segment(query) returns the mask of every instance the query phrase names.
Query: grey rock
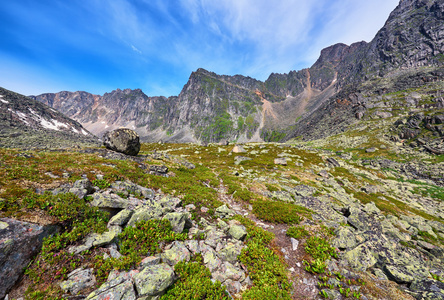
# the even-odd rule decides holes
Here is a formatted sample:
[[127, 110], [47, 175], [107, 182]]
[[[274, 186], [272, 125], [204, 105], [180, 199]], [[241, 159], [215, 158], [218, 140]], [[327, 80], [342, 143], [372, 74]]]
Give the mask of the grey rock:
[[293, 238], [290, 238], [290, 239], [292, 246], [292, 250], [295, 251], [296, 251], [299, 245], [299, 241]]
[[234, 161], [235, 164], [238, 165], [245, 161], [248, 161], [253, 159], [248, 157], [242, 156], [235, 156]]
[[235, 145], [233, 149], [232, 150], [233, 153], [244, 153], [248, 152], [242, 147], [244, 146], [239, 145]]
[[166, 264], [162, 263], [157, 265], [149, 266], [145, 268], [139, 273], [134, 276], [134, 282], [139, 296], [155, 296], [160, 294], [173, 284], [175, 277], [173, 268]]
[[157, 202], [152, 205], [140, 208], [134, 211], [134, 212], [127, 224], [127, 226], [134, 226], [137, 222], [142, 221], [147, 221], [153, 219], [157, 219], [161, 217], [164, 213], [165, 211]]
[[274, 164], [278, 165], [287, 166], [287, 159], [285, 158], [275, 158], [274, 160]]
[[95, 276], [93, 275], [94, 269], [86, 269], [80, 268], [73, 271], [67, 275], [67, 280], [63, 281], [59, 284], [62, 290], [66, 293], [70, 293], [74, 295], [78, 294], [82, 290], [86, 288], [93, 287], [96, 282]]
[[243, 240], [246, 237], [247, 233], [245, 227], [242, 225], [232, 225], [230, 228], [228, 233], [235, 239], [239, 240]]
[[112, 217], [108, 223], [108, 226], [115, 226], [113, 225], [123, 226], [129, 221], [134, 211], [129, 209], [124, 209], [118, 213], [113, 217]]
[[107, 282], [101, 285], [100, 288], [94, 291], [88, 295], [87, 300], [100, 300], [104, 299], [117, 300], [127, 300], [125, 299], [133, 300], [137, 298], [134, 288], [133, 281], [135, 275], [139, 272], [134, 270], [129, 272], [121, 272], [115, 271], [111, 272], [108, 278]]
[[93, 199], [90, 204], [94, 206], [98, 207], [106, 211], [110, 211], [111, 212], [116, 209], [124, 209], [128, 207], [129, 205], [127, 200], [120, 197], [118, 195], [107, 193], [106, 193], [97, 192], [92, 195]]
[[126, 154], [127, 155], [135, 156], [139, 153], [140, 149], [140, 143], [138, 134], [134, 131], [130, 129], [126, 128], [122, 128], [107, 132], [103, 136], [103, 143], [105, 147], [111, 150]]
[[164, 216], [163, 219], [166, 219], [170, 221], [172, 228], [173, 231], [177, 233], [182, 233], [185, 227], [190, 228], [192, 224], [191, 221], [190, 214], [186, 212], [185, 213], [173, 212], [174, 213], [169, 213]]
[[190, 259], [190, 253], [189, 251], [183, 242], [176, 241], [174, 241], [171, 248], [167, 250], [162, 253], [162, 260], [166, 263], [173, 266], [179, 262], [182, 261], [189, 261]]
[[228, 208], [226, 204], [223, 205], [215, 209], [215, 215], [221, 218], [226, 218], [230, 216], [232, 216], [236, 213], [234, 211]]
[[350, 249], [354, 248], [357, 244], [357, 242], [355, 236], [349, 227], [339, 227], [336, 231], [336, 236], [331, 243], [334, 247], [341, 249]]
[[157, 175], [164, 175], [168, 173], [168, 167], [159, 165], [153, 165], [149, 167], [150, 173], [150, 174]]
[[222, 260], [234, 263], [236, 262], [238, 257], [241, 253], [243, 247], [230, 242], [228, 242], [222, 249], [218, 251], [218, 255]]
[[340, 167], [340, 165], [338, 161], [333, 158], [329, 157], [328, 159], [327, 157], [327, 161], [326, 159], [327, 163], [328, 163], [334, 167]]
[[148, 256], [141, 261], [140, 266], [142, 269], [146, 267], [155, 265], [160, 264], [161, 260], [161, 258], [160, 257], [152, 256]]
[[5, 218], [0, 218], [0, 299], [6, 296], [9, 290], [21, 276], [25, 268], [34, 256], [39, 252], [42, 245], [43, 238], [53, 231], [54, 231], [54, 227], [45, 227], [25, 222], [21, 222], [13, 219]]

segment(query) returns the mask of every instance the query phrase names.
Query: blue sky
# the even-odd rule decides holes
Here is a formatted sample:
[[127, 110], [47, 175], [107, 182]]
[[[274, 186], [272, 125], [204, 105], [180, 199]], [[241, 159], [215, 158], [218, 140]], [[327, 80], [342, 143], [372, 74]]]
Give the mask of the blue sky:
[[27, 95], [37, 95], [45, 92], [72, 91], [81, 90], [96, 94], [102, 94], [118, 88], [140, 88], [149, 96], [165, 95], [178, 95], [192, 72], [201, 67], [219, 74], [233, 75], [238, 74], [264, 80], [272, 73], [286, 73], [311, 66], [318, 57], [321, 49], [339, 42], [348, 44], [362, 40], [370, 41], [383, 25], [390, 13], [398, 5], [398, 0], [275, 0], [66, 0], [7, 0], [0, 5], [0, 86]]

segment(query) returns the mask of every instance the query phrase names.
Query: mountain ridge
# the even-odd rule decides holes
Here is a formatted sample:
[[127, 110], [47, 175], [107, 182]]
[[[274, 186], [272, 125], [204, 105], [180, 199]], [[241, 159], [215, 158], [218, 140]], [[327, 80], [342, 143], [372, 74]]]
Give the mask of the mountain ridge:
[[105, 131], [119, 127], [128, 127], [137, 131], [143, 141], [212, 142], [227, 140], [240, 142], [257, 141], [274, 141], [287, 140], [298, 135], [305, 135], [317, 138], [333, 133], [329, 129], [322, 135], [312, 136], [312, 129], [299, 125], [309, 123], [308, 117], [314, 114], [333, 113], [326, 108], [333, 106], [327, 102], [337, 101], [337, 96], [342, 91], [350, 91], [350, 94], [359, 94], [366, 86], [365, 82], [392, 77], [394, 81], [407, 70], [420, 73], [422, 68], [440, 68], [444, 63], [444, 5], [436, 0], [401, 0], [384, 25], [370, 42], [361, 41], [348, 45], [340, 43], [328, 47], [322, 50], [317, 61], [309, 68], [282, 74], [273, 73], [263, 82], [250, 77], [239, 75], [219, 75], [201, 68], [192, 73], [178, 96], [164, 97], [148, 97], [140, 90], [118, 89], [100, 96], [81, 92], [65, 92], [33, 96], [33, 98], [46, 104], [77, 120], [96, 135], [101, 136]]

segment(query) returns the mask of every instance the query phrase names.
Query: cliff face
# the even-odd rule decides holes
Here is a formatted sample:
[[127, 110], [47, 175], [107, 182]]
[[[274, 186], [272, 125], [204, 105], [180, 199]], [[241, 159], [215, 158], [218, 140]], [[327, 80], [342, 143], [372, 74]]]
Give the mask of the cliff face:
[[[398, 6], [391, 14], [386, 23], [371, 42], [359, 42], [351, 45], [337, 44], [322, 50], [319, 58], [310, 68], [285, 74], [273, 74], [264, 82], [240, 75], [232, 76], [219, 75], [202, 69], [193, 72], [180, 94], [176, 97], [148, 97], [140, 90], [116, 90], [102, 96], [92, 95], [85, 92], [62, 92], [55, 94], [43, 94], [34, 98], [58, 110], [81, 123], [92, 132], [100, 137], [105, 131], [120, 127], [128, 127], [136, 130], [144, 141], [154, 141], [159, 140], [189, 142], [214, 142], [223, 139], [241, 141], [279, 140], [299, 135], [310, 135], [310, 129], [303, 125], [310, 123], [310, 118], [314, 118], [320, 122], [327, 122], [328, 118], [323, 118], [324, 114], [332, 114], [332, 102], [337, 101], [338, 97], [347, 98], [349, 94], [360, 93], [365, 82], [382, 78], [396, 77], [422, 67], [438, 68], [444, 64], [444, 2], [436, 0], [402, 0]], [[349, 114], [341, 114], [349, 121]], [[324, 134], [329, 134], [332, 130], [327, 130]], [[343, 121], [339, 120], [336, 125]]]

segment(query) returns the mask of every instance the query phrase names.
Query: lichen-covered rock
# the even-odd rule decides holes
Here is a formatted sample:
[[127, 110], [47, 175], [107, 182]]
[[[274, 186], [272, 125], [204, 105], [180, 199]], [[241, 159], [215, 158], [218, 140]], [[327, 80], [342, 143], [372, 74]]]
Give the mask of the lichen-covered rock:
[[222, 263], [221, 259], [218, 258], [216, 252], [212, 249], [210, 247], [209, 251], [204, 252], [203, 255], [203, 261], [210, 271], [211, 272], [213, 272], [220, 268]]
[[429, 279], [425, 279], [421, 280], [415, 279], [410, 286], [410, 289], [415, 292], [418, 293], [418, 299], [431, 300], [444, 300], [444, 283], [439, 281]]
[[182, 233], [185, 227], [191, 227], [191, 221], [190, 214], [188, 213], [173, 212], [165, 215], [163, 218], [169, 220], [172, 227], [172, 230], [177, 233]]
[[171, 210], [169, 211], [173, 211], [176, 208], [181, 206], [182, 204], [182, 200], [179, 198], [170, 196], [166, 196], [157, 201], [158, 205], [159, 203], [163, 208], [167, 208]]
[[43, 238], [49, 234], [49, 231], [53, 228], [40, 226], [7, 218], [0, 218], [0, 299], [2, 299], [21, 275], [25, 268], [32, 258], [41, 249]]
[[140, 266], [142, 268], [159, 264], [161, 262], [161, 258], [159, 257], [154, 256], [151, 256], [147, 257], [141, 261]]
[[234, 238], [238, 240], [243, 240], [247, 234], [245, 227], [241, 225], [232, 225], [230, 228], [228, 233]]
[[211, 246], [212, 248], [216, 248], [217, 245], [225, 235], [225, 233], [221, 231], [216, 229], [215, 227], [209, 226], [206, 229], [206, 238], [204, 241], [205, 244]]
[[422, 280], [427, 278], [429, 274], [428, 270], [425, 267], [417, 265], [404, 265], [406, 266], [398, 265], [387, 265], [385, 268], [388, 277], [398, 283], [404, 284], [405, 283], [409, 284], [416, 280]]
[[125, 191], [136, 196], [142, 196], [147, 199], [151, 199], [155, 197], [154, 196], [155, 192], [151, 189], [138, 185], [129, 181], [116, 181], [110, 185], [113, 190], [120, 191]]
[[349, 251], [344, 254], [344, 257], [353, 268], [360, 271], [364, 271], [373, 266], [377, 263], [377, 261], [373, 254], [371, 250], [371, 245], [367, 242], [366, 242]]
[[195, 240], [186, 240], [184, 243], [189, 251], [190, 251], [192, 255], [194, 255], [200, 253], [201, 251], [199, 244], [199, 241]]
[[122, 230], [119, 226], [113, 226], [109, 228], [109, 230], [101, 234], [93, 234], [94, 240], [92, 244], [95, 247], [99, 247], [105, 245], [111, 244], [115, 241]]
[[168, 288], [174, 281], [175, 276], [173, 268], [167, 264], [163, 263], [158, 265], [150, 266], [146, 267], [139, 273], [134, 276], [134, 280], [137, 291], [140, 296], [155, 296], [160, 294]]
[[113, 225], [121, 226], [125, 225], [129, 220], [134, 212], [133, 210], [128, 209], [124, 209], [118, 213], [113, 217], [112, 217], [108, 223], [108, 226], [115, 226]]
[[182, 261], [189, 261], [191, 256], [189, 251], [183, 242], [175, 241], [173, 243], [171, 248], [167, 250], [162, 253], [162, 260], [166, 263], [173, 266], [179, 262]]
[[103, 136], [103, 143], [105, 147], [111, 150], [115, 151], [129, 155], [135, 156], [139, 153], [140, 149], [140, 143], [138, 134], [134, 131], [130, 129], [126, 128], [122, 128], [107, 132]]
[[347, 227], [340, 227], [336, 232], [336, 236], [331, 243], [333, 247], [335, 247], [341, 249], [351, 249], [356, 246], [357, 242], [355, 236], [351, 230]]
[[107, 211], [111, 211], [115, 209], [123, 209], [127, 208], [129, 204], [127, 200], [122, 198], [115, 194], [97, 192], [92, 195], [93, 199], [90, 204], [97, 207]]
[[222, 260], [234, 263], [238, 260], [237, 259], [241, 252], [242, 248], [242, 247], [229, 242], [226, 246], [219, 251], [218, 250], [218, 255]]
[[73, 185], [73, 187], [69, 189], [69, 192], [74, 194], [80, 198], [82, 199], [83, 198], [87, 195], [92, 193], [95, 191], [93, 186], [91, 182], [87, 179], [80, 179], [82, 180], [77, 180]]
[[127, 300], [133, 300], [137, 298], [134, 288], [133, 281], [135, 275], [139, 272], [134, 270], [129, 272], [121, 272], [115, 271], [111, 272], [108, 278], [107, 282], [101, 285], [99, 289], [96, 290], [89, 294], [86, 300]]
[[146, 221], [159, 218], [163, 215], [164, 211], [164, 209], [157, 203], [153, 203], [155, 204], [151, 205], [137, 209], [133, 214], [127, 224], [127, 226], [134, 226], [137, 222], [142, 221]]
[[97, 282], [93, 273], [95, 269], [86, 269], [80, 268], [73, 271], [67, 275], [67, 280], [60, 283], [61, 289], [66, 293], [70, 293], [75, 295], [85, 288], [92, 287]]
[[226, 204], [223, 205], [215, 209], [215, 215], [221, 218], [224, 218], [235, 215], [234, 214], [234, 211], [228, 208]]

